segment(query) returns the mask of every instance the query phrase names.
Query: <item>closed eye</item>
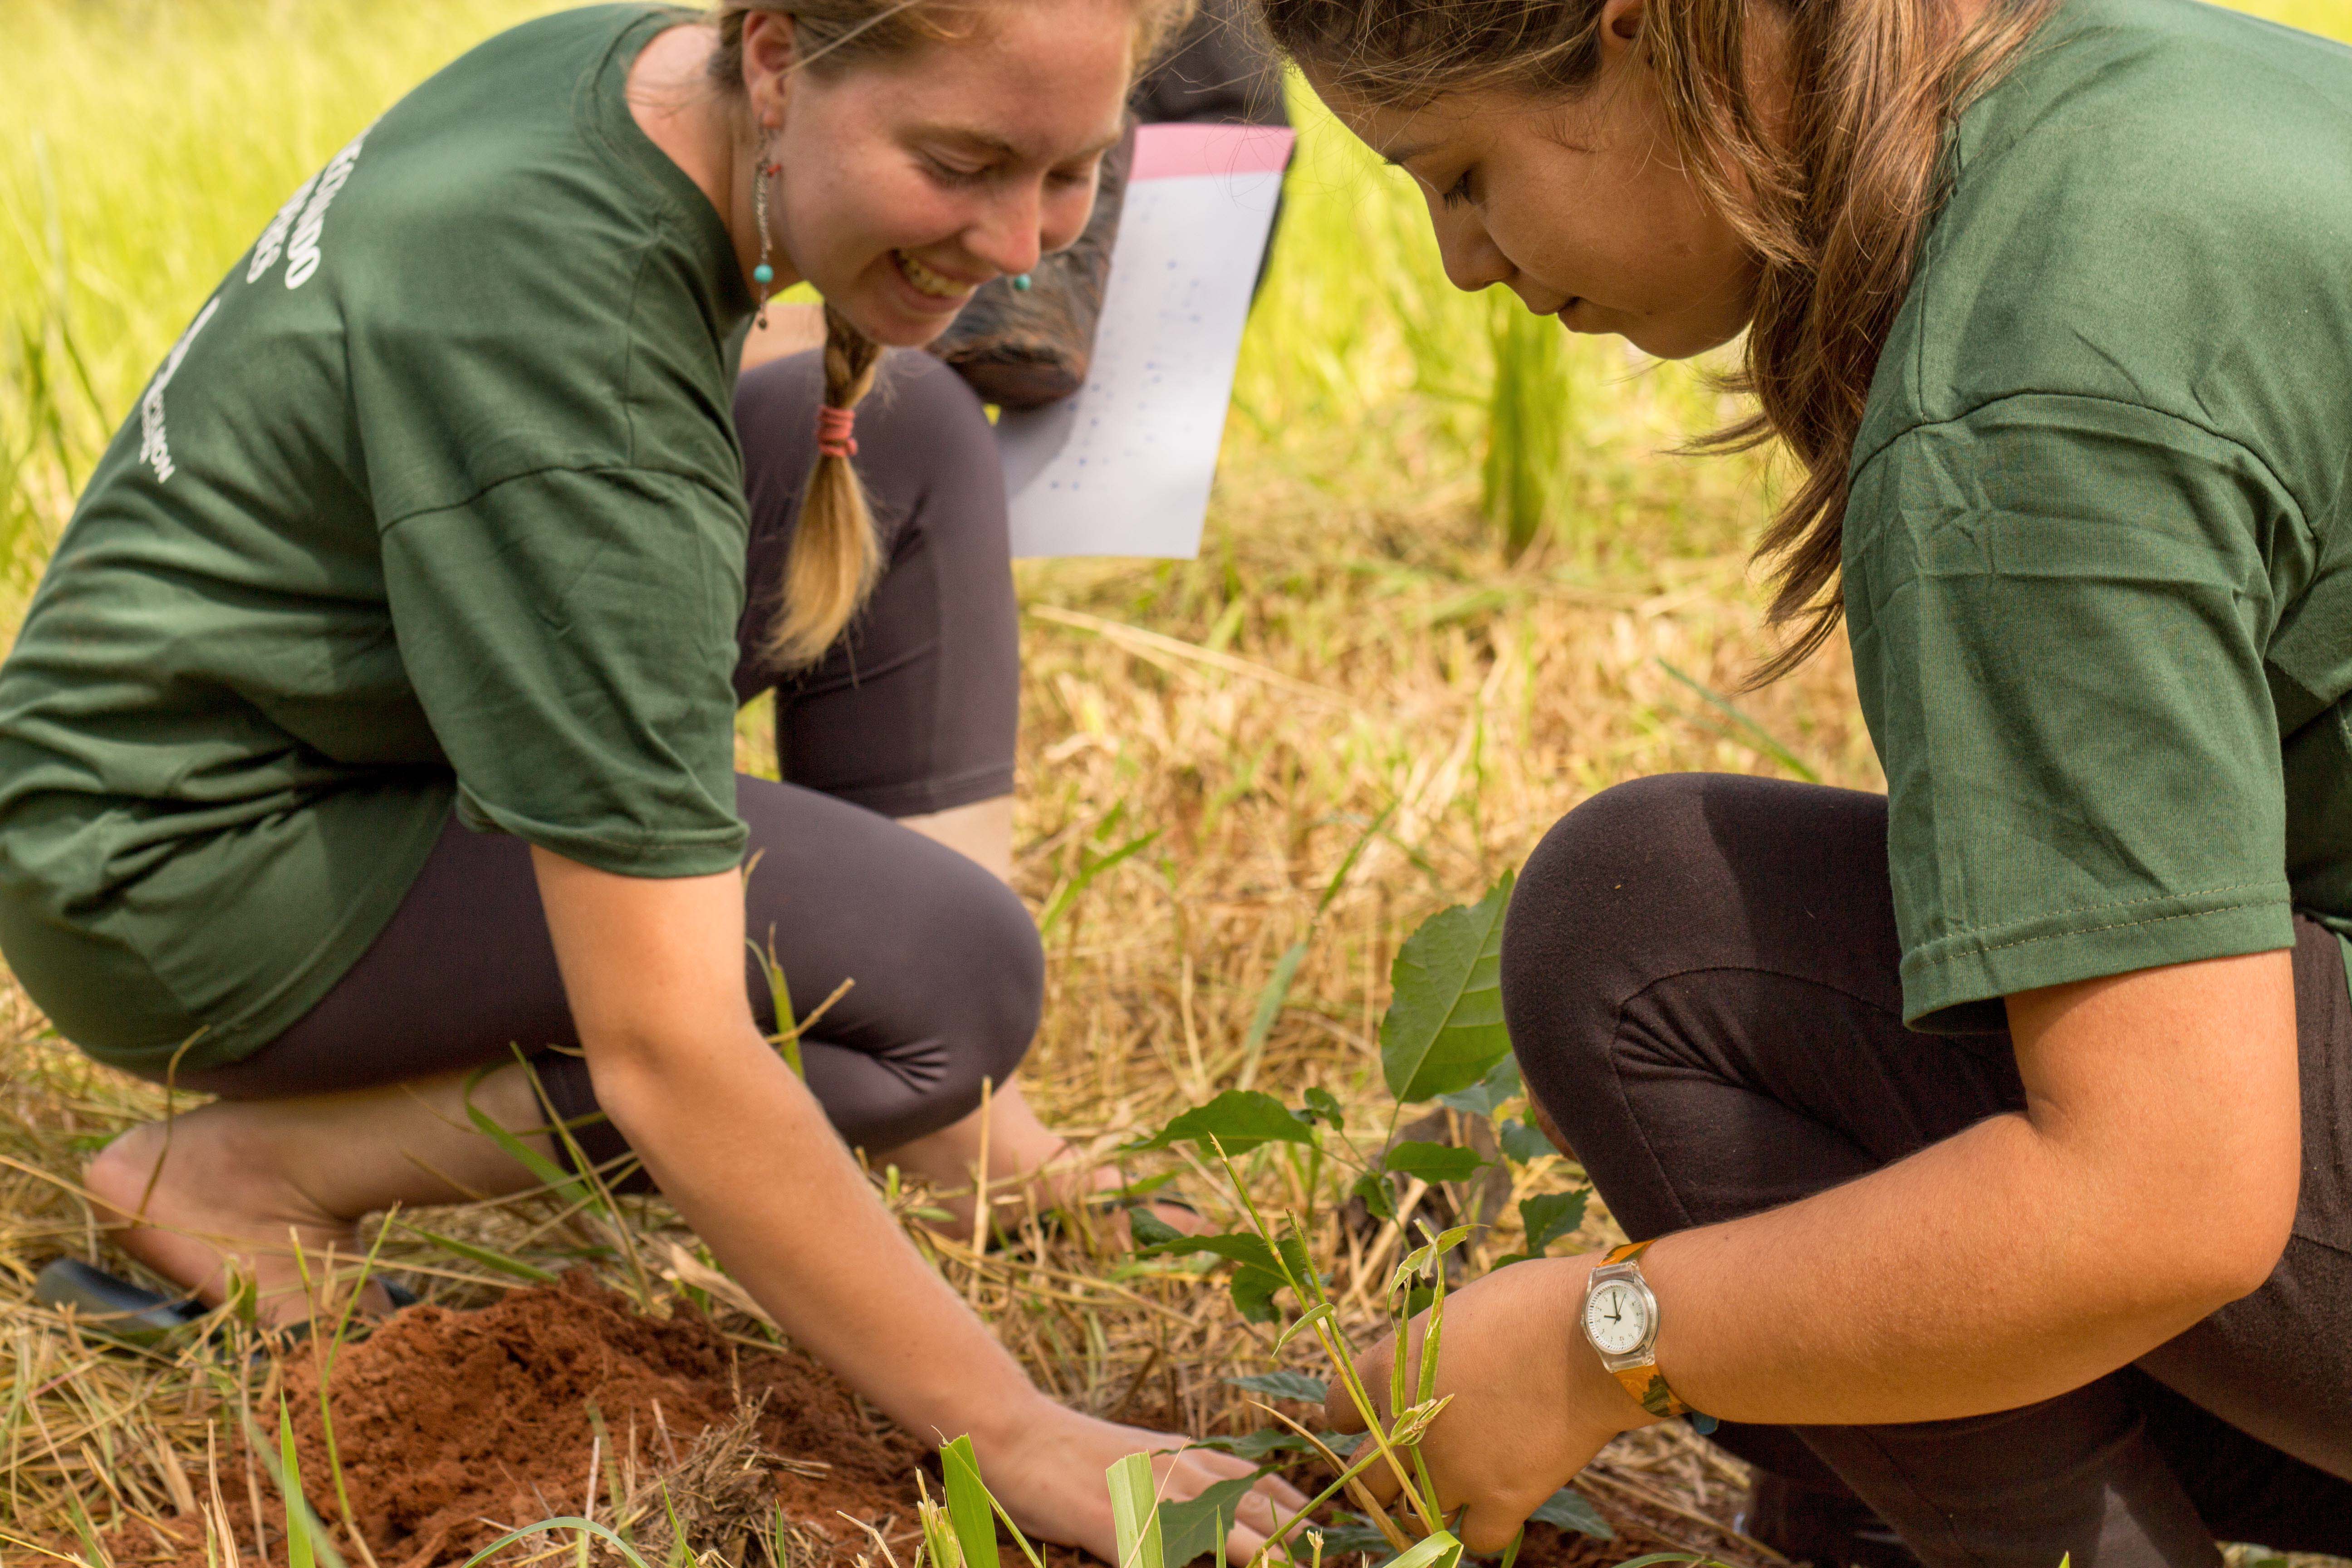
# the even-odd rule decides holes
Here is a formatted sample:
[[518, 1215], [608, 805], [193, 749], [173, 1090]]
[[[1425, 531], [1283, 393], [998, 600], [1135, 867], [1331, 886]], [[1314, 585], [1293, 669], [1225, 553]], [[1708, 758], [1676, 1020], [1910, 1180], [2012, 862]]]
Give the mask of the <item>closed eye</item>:
[[1471, 172], [1465, 170], [1454, 184], [1441, 195], [1442, 205], [1450, 209], [1470, 203], [1475, 200], [1471, 187]]
[[935, 157], [926, 157], [923, 161], [927, 171], [932, 178], [946, 185], [965, 186], [981, 184], [991, 172], [986, 166], [970, 167]]

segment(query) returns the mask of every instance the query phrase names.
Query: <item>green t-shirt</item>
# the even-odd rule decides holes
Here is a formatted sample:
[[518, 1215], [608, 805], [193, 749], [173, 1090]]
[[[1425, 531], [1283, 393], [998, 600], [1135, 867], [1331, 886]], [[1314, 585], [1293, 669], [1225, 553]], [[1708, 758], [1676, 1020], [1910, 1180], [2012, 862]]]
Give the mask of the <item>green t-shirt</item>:
[[0, 675], [0, 948], [66, 1037], [122, 1065], [233, 1060], [299, 1019], [371, 943], [409, 886], [450, 813], [614, 873], [662, 877], [715, 873], [737, 865], [746, 834], [733, 809], [731, 688], [747, 527], [730, 394], [751, 299], [726, 227], [700, 190], [636, 128], [624, 97], [628, 66], [677, 11], [635, 4], [567, 12], [495, 37], [414, 90], [294, 193], [174, 347], [90, 480]]
[[1963, 117], [1950, 145], [1952, 184], [1879, 365], [1854, 457], [1844, 543], [1845, 589], [1861, 700], [1889, 783], [1889, 843], [1906, 1018], [1928, 1029], [1998, 1026], [1998, 998], [2035, 986], [2292, 945], [2292, 909], [2352, 931], [2352, 49], [2188, 0], [2067, 0], [2011, 76]]

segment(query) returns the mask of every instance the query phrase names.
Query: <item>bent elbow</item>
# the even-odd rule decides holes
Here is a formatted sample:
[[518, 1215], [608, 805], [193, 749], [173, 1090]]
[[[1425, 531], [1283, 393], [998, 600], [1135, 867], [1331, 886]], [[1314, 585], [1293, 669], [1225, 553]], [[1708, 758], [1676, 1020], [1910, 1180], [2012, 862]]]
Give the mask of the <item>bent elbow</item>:
[[[2166, 1217], [2150, 1230], [2148, 1265], [2141, 1278], [2160, 1282], [2157, 1290], [2165, 1306], [2189, 1321], [2198, 1321], [2260, 1289], [2274, 1272], [2291, 1239], [2297, 1193], [2293, 1186], [2282, 1192], [2247, 1185], [2231, 1190], [2182, 1195], [2185, 1201], [2154, 1205]], [[2179, 1216], [2193, 1211], [2200, 1216], [2192, 1233], [2181, 1225]]]
[[2291, 1189], [2284, 1194], [2269, 1193], [2239, 1200], [2224, 1218], [2225, 1228], [2215, 1238], [2210, 1288], [2216, 1298], [2212, 1304], [2213, 1310], [2260, 1290], [2274, 1273], [2292, 1238], [2298, 1193]]

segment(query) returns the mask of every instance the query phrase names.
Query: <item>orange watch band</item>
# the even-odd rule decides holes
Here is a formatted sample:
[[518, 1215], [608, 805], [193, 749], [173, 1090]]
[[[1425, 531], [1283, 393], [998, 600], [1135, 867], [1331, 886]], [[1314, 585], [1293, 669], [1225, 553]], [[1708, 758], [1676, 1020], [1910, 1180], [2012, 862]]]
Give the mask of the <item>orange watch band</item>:
[[[1612, 1373], [1636, 1403], [1651, 1415], [1665, 1418], [1693, 1414], [1693, 1409], [1675, 1394], [1654, 1361], [1615, 1369]], [[1647, 1240], [1621, 1246], [1605, 1254], [1603, 1267], [1633, 1261], [1652, 1244]]]

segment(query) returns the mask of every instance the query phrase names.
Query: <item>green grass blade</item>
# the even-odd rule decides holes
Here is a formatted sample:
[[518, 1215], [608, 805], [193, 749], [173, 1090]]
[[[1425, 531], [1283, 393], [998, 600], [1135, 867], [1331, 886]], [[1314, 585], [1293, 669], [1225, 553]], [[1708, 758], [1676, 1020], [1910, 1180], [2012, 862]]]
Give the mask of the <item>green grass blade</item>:
[[994, 1528], [994, 1509], [992, 1497], [980, 1476], [971, 1437], [966, 1434], [940, 1447], [945, 1503], [967, 1568], [1000, 1568], [1000, 1557]]
[[1388, 1568], [1454, 1568], [1459, 1563], [1463, 1552], [1462, 1543], [1451, 1531], [1441, 1530], [1421, 1540], [1388, 1564]]
[[562, 1530], [573, 1530], [602, 1540], [621, 1555], [631, 1568], [650, 1568], [642, 1556], [611, 1529], [584, 1518], [567, 1516], [548, 1519], [511, 1531], [467, 1559], [460, 1568], [477, 1568], [506, 1547], [530, 1536]]
[[506, 1254], [419, 1226], [404, 1218], [397, 1223], [412, 1235], [452, 1254], [497, 1271], [535, 1284], [552, 1283], [558, 1277], [554, 1272]]
[[592, 1208], [598, 1207], [597, 1196], [577, 1177], [530, 1148], [517, 1136], [472, 1101], [472, 1091], [485, 1077], [507, 1064], [487, 1064], [468, 1076], [460, 1094], [468, 1121], [481, 1132], [530, 1173], [539, 1182], [561, 1194], [567, 1203]]
[[1753, 740], [1744, 742], [1777, 761], [1806, 783], [1822, 783], [1819, 773], [1747, 712], [1661, 657], [1654, 661], [1669, 675], [1734, 721]]
[[89, 1568], [115, 1568], [111, 1556], [106, 1551], [96, 1531], [79, 1492], [69, 1489], [68, 1493], [71, 1507], [70, 1519], [74, 1531], [86, 1552]]
[[1080, 868], [1063, 888], [1055, 894], [1039, 921], [1040, 937], [1050, 934], [1089, 886], [1106, 873], [1142, 851], [1160, 837], [1160, 830], [1156, 829], [1130, 840], [1099, 858], [1082, 857]]
[[1250, 1026], [1244, 1037], [1243, 1067], [1235, 1080], [1236, 1089], [1246, 1089], [1253, 1085], [1263, 1047], [1286, 1002], [1299, 968], [1310, 947], [1311, 929], [1309, 937], [1295, 942], [1281, 954], [1261, 994]]
[[315, 1552], [307, 1507], [297, 1504], [301, 1493], [301, 1482], [297, 1451], [290, 1425], [290, 1415], [281, 1392], [279, 1439], [282, 1485], [286, 1491], [287, 1517], [287, 1547], [289, 1568], [314, 1568]]
[[1116, 1568], [1166, 1568], [1158, 1509], [1159, 1500], [1150, 1456], [1137, 1452], [1116, 1462], [1106, 1471], [1118, 1553]]

